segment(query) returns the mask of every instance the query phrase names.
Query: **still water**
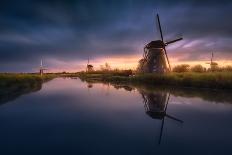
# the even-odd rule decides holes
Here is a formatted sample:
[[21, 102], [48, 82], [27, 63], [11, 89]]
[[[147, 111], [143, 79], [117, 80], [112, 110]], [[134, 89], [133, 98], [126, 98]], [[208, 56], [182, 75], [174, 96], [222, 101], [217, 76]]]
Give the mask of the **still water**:
[[229, 92], [221, 92], [206, 90], [182, 90], [153, 88], [126, 86], [82, 82], [82, 80], [66, 78], [67, 79], [58, 78], [43, 84], [42, 89], [36, 92], [25, 94], [15, 99], [0, 105], [0, 154], [44, 154], [108, 154], [178, 154], [232, 154], [232, 98]]

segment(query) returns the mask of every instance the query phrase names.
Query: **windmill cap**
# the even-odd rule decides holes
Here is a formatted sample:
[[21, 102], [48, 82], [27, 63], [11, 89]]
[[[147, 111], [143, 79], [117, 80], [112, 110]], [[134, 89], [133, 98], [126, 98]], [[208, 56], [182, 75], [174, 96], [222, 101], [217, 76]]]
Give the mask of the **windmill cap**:
[[89, 67], [93, 67], [93, 65], [88, 64], [87, 66]]
[[164, 42], [160, 40], [155, 40], [157, 41], [152, 41], [145, 46], [145, 48], [164, 48], [165, 46]]

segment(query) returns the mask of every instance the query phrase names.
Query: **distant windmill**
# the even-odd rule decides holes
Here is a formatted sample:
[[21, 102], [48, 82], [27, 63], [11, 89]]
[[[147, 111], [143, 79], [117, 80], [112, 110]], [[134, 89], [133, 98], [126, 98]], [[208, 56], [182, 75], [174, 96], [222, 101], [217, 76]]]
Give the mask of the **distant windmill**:
[[47, 68], [44, 68], [42, 59], [41, 58], [41, 63], [39, 68], [39, 72], [41, 76], [44, 74], [44, 70], [47, 70]]
[[138, 71], [144, 73], [163, 73], [167, 72], [171, 70], [171, 66], [168, 57], [167, 52], [165, 47], [175, 42], [182, 40], [183, 38], [181, 37], [177, 39], [170, 41], [164, 41], [162, 30], [160, 22], [159, 16], [157, 13], [157, 19], [159, 31], [160, 32], [161, 40], [158, 40], [152, 41], [145, 46], [144, 49], [143, 60], [142, 58], [139, 62]]
[[86, 72], [92, 72], [93, 70], [93, 65], [89, 64], [89, 59], [88, 57], [88, 62], [86, 68]]
[[168, 114], [167, 113], [167, 109], [169, 101], [170, 95], [170, 93], [162, 92], [140, 92], [142, 95], [144, 103], [144, 105], [146, 112], [151, 118], [155, 119], [162, 120], [160, 133], [159, 136], [158, 144], [162, 143], [161, 142], [162, 137], [163, 133], [164, 122], [166, 117], [170, 119], [174, 120], [178, 122], [183, 123], [183, 121]]
[[210, 62], [207, 62], [205, 63], [210, 65], [210, 70], [213, 71], [215, 70], [218, 65], [218, 62], [217, 64], [214, 60], [213, 62], [214, 54], [212, 51]]

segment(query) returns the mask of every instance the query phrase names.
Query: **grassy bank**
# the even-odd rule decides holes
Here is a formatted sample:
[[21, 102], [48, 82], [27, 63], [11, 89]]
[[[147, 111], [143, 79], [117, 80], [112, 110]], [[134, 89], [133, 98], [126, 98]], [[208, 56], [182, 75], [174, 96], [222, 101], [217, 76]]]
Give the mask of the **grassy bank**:
[[220, 89], [232, 89], [232, 72], [216, 72], [196, 73], [189, 72], [187, 73], [171, 73], [162, 75], [158, 74], [143, 74], [132, 76], [121, 76], [109, 74], [105, 73], [106, 74], [84, 73], [79, 73], [77, 76], [84, 80], [95, 81], [109, 82], [118, 83], [134, 83], [152, 85], [162, 85], [166, 86], [185, 87], [201, 88]]
[[52, 75], [45, 75], [41, 77], [40, 75], [34, 74], [0, 74], [0, 104], [3, 103], [4, 103], [17, 97], [23, 94], [35, 91], [40, 90], [42, 86], [42, 83], [49, 80], [57, 76], [50, 74]]

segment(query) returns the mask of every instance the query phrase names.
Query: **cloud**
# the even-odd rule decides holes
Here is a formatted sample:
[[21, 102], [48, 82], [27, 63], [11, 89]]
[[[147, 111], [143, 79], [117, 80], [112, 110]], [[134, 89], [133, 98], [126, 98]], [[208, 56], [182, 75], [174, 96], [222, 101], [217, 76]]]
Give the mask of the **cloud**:
[[[152, 0], [145, 1], [135, 0], [120, 0], [116, 1], [110, 0], [97, 0], [93, 1], [85, 0], [74, 0], [64, 1], [58, 0], [54, 1], [44, 0], [24, 0], [20, 1], [21, 5], [18, 5], [18, 1], [0, 1], [0, 60], [3, 65], [0, 66], [0, 71], [9, 69], [17, 71], [27, 71], [31, 70], [32, 66], [36, 66], [40, 59], [55, 59], [58, 61], [64, 61], [68, 63], [77, 62], [81, 63], [89, 57], [94, 58], [110, 57], [127, 55], [142, 54], [144, 45], [150, 41], [160, 38], [155, 25], [155, 12], [159, 12], [165, 40], [170, 40], [182, 35], [185, 40], [167, 47], [171, 57], [173, 53], [181, 52], [185, 55], [184, 60], [196, 60], [213, 49], [219, 51], [222, 59], [230, 53], [232, 48], [231, 44], [232, 26], [230, 14], [232, 7], [232, 2], [227, 0], [223, 1], [207, 1], [202, 2], [194, 0], [188, 1], [174, 0], [170, 1]], [[62, 64], [57, 63], [57, 67]], [[181, 61], [183, 57], [179, 56]]]

